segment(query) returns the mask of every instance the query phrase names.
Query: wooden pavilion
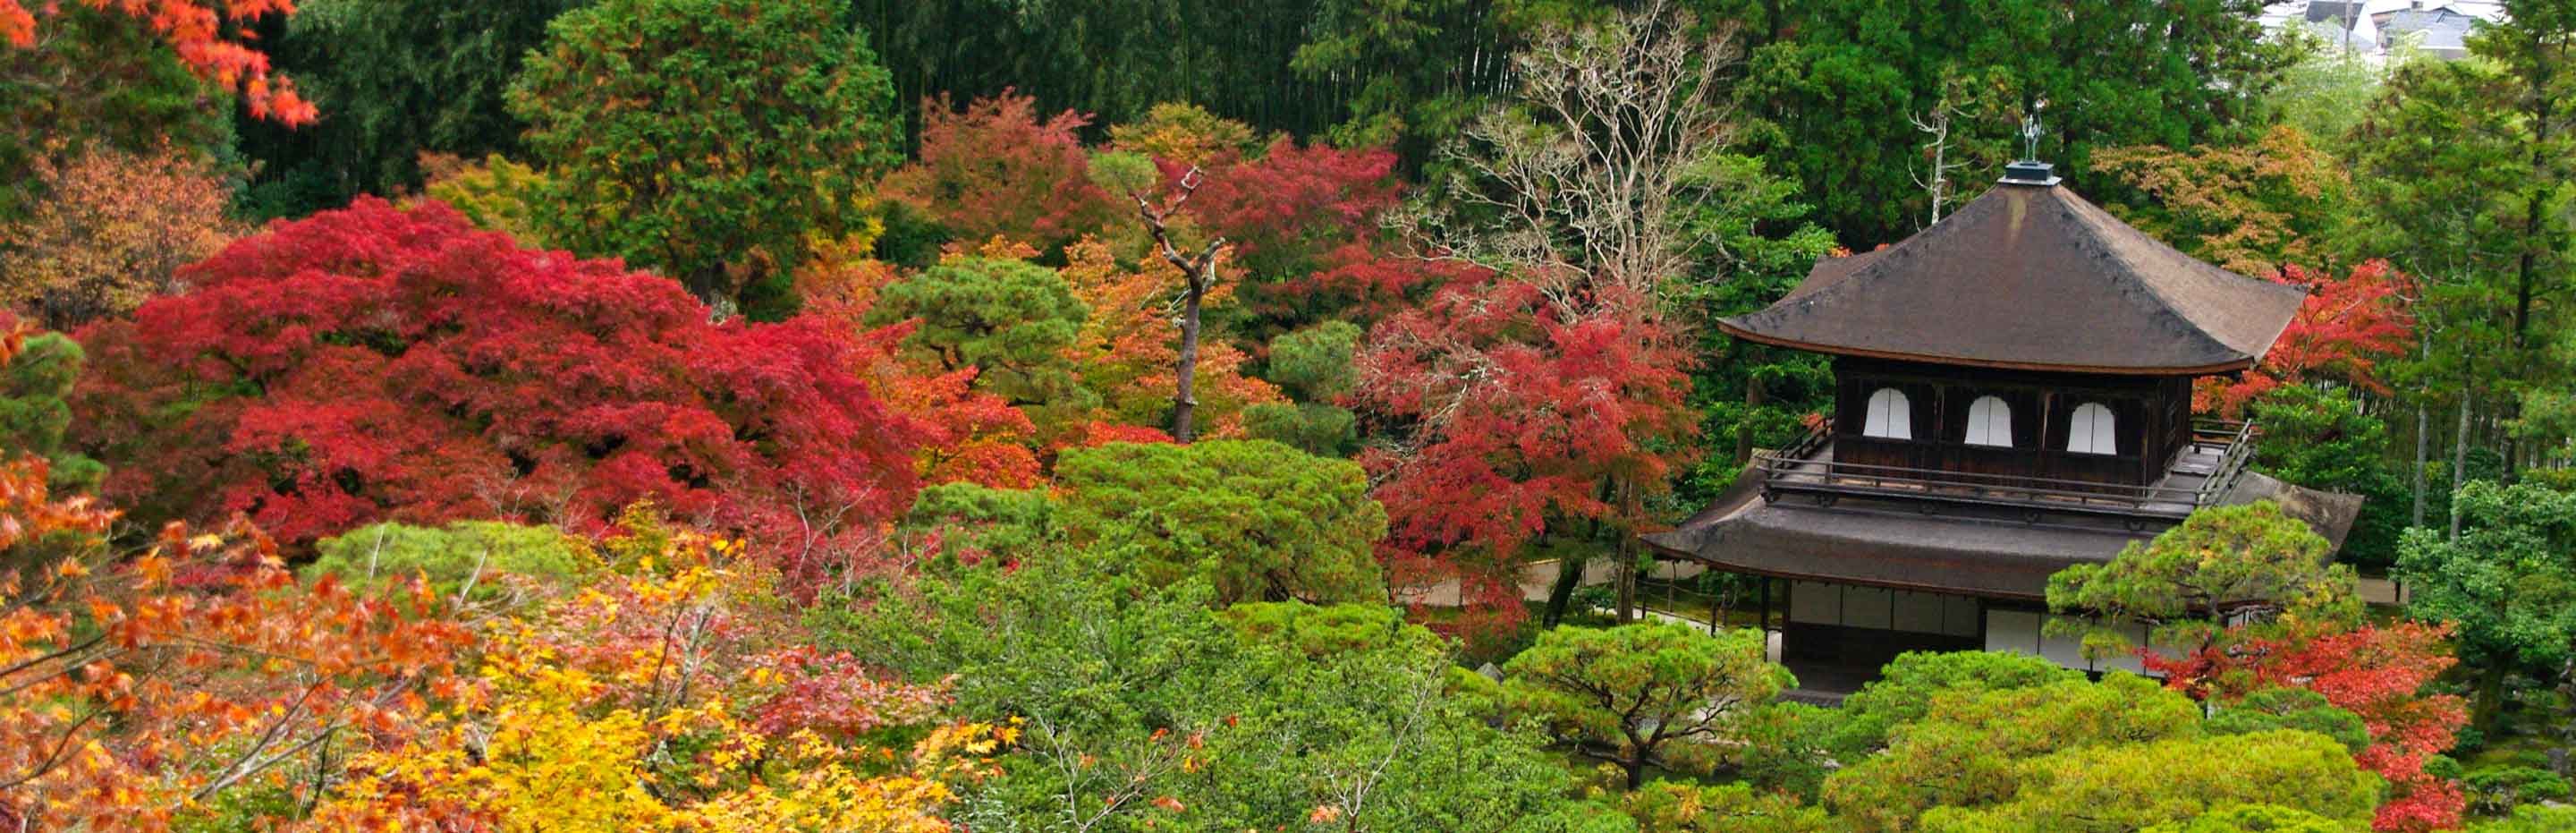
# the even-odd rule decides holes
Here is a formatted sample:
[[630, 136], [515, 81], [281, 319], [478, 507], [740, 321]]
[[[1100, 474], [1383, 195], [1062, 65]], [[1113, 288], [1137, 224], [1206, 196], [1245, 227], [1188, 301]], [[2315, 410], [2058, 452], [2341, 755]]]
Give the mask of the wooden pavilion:
[[1878, 251], [1820, 260], [1801, 285], [1767, 309], [1719, 322], [1735, 338], [1832, 355], [1837, 404], [1824, 426], [1787, 449], [1757, 454], [1734, 488], [1672, 531], [1643, 536], [1659, 556], [1759, 578], [1763, 627], [1776, 633], [1779, 657], [1817, 693], [1848, 692], [1903, 650], [2024, 651], [2085, 670], [2138, 669], [2134, 660], [2088, 662], [2077, 641], [2042, 634], [2046, 579], [2067, 565], [2107, 561], [2129, 543], [2154, 537], [2199, 507], [2273, 500], [2340, 546], [2360, 498], [2301, 489], [2248, 470], [2254, 425], [2194, 419], [2190, 392], [2197, 377], [2243, 371], [2261, 359], [2303, 303], [2296, 287], [2235, 275], [2158, 242], [2061, 186], [2045, 163], [2016, 162], [1997, 186], [1928, 229]]

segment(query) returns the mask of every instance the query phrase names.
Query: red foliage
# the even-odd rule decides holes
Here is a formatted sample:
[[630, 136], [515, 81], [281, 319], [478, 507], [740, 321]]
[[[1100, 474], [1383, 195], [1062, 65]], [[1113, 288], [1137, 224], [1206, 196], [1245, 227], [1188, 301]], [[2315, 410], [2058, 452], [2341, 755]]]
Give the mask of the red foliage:
[[1474, 269], [1454, 262], [1380, 253], [1368, 245], [1352, 241], [1323, 254], [1317, 271], [1300, 277], [1289, 278], [1259, 294], [1269, 298], [1297, 297], [1311, 306], [1330, 310], [1335, 317], [1362, 323], [1380, 320], [1417, 303], [1417, 298], [1449, 284], [1472, 280], [1476, 277]]
[[[251, 46], [250, 23], [269, 15], [292, 15], [295, 11], [294, 0], [230, 0], [218, 4], [201, 0], [76, 0], [89, 8], [128, 16], [145, 23], [172, 47], [182, 65], [197, 77], [225, 89], [240, 91], [253, 117], [295, 126], [314, 122], [318, 110], [297, 93], [290, 79], [271, 75], [269, 57]], [[46, 0], [31, 12], [22, 0], [0, 0], [0, 37], [16, 48], [35, 44], [39, 13], [48, 16], [58, 13], [59, 0]]]
[[239, 510], [297, 545], [379, 519], [432, 523], [458, 518], [508, 517], [598, 531], [619, 508], [647, 498], [683, 517], [748, 533], [800, 573], [815, 569], [908, 504], [916, 482], [909, 462], [916, 425], [879, 402], [851, 372], [856, 349], [845, 332], [808, 318], [780, 324], [709, 323], [707, 310], [672, 281], [605, 262], [519, 248], [502, 234], [472, 230], [460, 216], [436, 202], [408, 211], [368, 198], [350, 208], [273, 226], [186, 271], [196, 291], [147, 303], [131, 321], [102, 322], [81, 332], [94, 366], [75, 394], [79, 441], [116, 468], [107, 488], [150, 516], [213, 519]]
[[1393, 583], [1402, 586], [1457, 576], [1471, 604], [1518, 610], [1518, 557], [1524, 544], [1559, 521], [1600, 520], [1630, 531], [1648, 524], [1643, 499], [1662, 488], [1695, 425], [1684, 409], [1689, 385], [1684, 354], [1645, 298], [1607, 298], [1591, 303], [1567, 302], [1528, 282], [1498, 276], [1442, 290], [1427, 307], [1398, 314], [1379, 325], [1359, 360], [1363, 380], [1356, 399], [1371, 411], [1415, 425], [1416, 437], [1396, 449], [1372, 449], [1360, 459], [1380, 482], [1373, 495], [1388, 508], [1392, 525], [1385, 547]]
[[[1208, 162], [1203, 182], [1186, 205], [1188, 216], [1210, 235], [1223, 235], [1233, 243], [1232, 263], [1253, 273], [1242, 300], [1254, 314], [1285, 318], [1320, 305], [1336, 315], [1346, 306], [1378, 304], [1362, 317], [1385, 313], [1384, 303], [1402, 300], [1428, 278], [1456, 273], [1411, 259], [1379, 258], [1366, 244], [1377, 231], [1381, 214], [1398, 204], [1401, 184], [1392, 176], [1396, 155], [1384, 149], [1344, 149], [1321, 145], [1300, 146], [1283, 135], [1257, 159], [1245, 160], [1229, 149]], [[1177, 181], [1184, 167], [1164, 159], [1164, 176]]]
[[880, 193], [925, 212], [944, 226], [955, 240], [981, 242], [998, 236], [1049, 250], [1110, 226], [1125, 216], [1123, 205], [1089, 180], [1089, 157], [1077, 135], [1089, 118], [1069, 110], [1040, 122], [1033, 97], [1005, 92], [997, 97], [975, 99], [960, 112], [951, 112], [946, 98], [924, 101], [918, 160], [887, 176]]
[[865, 666], [847, 652], [825, 654], [809, 646], [795, 646], [760, 658], [758, 662], [779, 680], [776, 691], [752, 710], [753, 723], [764, 733], [783, 737], [799, 730], [812, 729], [844, 740], [888, 726], [916, 725], [931, 721], [948, 699], [943, 688], [912, 686], [897, 680], [879, 679], [885, 675]]
[[2407, 623], [2337, 632], [2235, 640], [2187, 657], [2171, 659], [2142, 651], [2147, 669], [2167, 676], [2168, 685], [2201, 698], [2233, 699], [2266, 687], [2295, 687], [2317, 692], [2332, 705], [2362, 717], [2372, 743], [2355, 757], [2359, 764], [2389, 780], [2394, 795], [2378, 809], [2374, 829], [2412, 833], [2457, 827], [2466, 802], [2459, 784], [2424, 772], [2425, 761], [2453, 746], [2456, 731], [2467, 723], [2467, 707], [2460, 696], [2425, 693], [2426, 686], [2457, 661], [2444, 647], [2450, 627]]
[[1156, 427], [1093, 421], [1081, 428], [1078, 435], [1066, 438], [1058, 448], [1086, 448], [1115, 443], [1175, 443], [1174, 439], [1167, 433]]
[[2411, 279], [2384, 260], [2368, 260], [2341, 279], [2313, 272], [2294, 264], [2271, 277], [2276, 281], [2305, 288], [2311, 294], [2260, 364], [2233, 381], [2214, 376], [2198, 390], [2196, 409], [2235, 419], [2245, 405], [2272, 388], [2316, 378], [2328, 378], [2382, 392], [2388, 389], [2375, 374], [2378, 362], [2402, 355], [2415, 344], [2415, 322], [2409, 303]]

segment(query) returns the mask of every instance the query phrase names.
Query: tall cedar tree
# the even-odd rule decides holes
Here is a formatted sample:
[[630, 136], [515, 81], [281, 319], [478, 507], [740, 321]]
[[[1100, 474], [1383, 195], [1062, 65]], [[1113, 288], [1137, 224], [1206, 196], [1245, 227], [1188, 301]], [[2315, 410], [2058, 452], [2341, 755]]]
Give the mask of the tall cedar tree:
[[804, 579], [851, 555], [848, 539], [899, 513], [913, 492], [911, 423], [890, 412], [851, 373], [854, 349], [845, 330], [802, 319], [779, 324], [709, 323], [706, 309], [668, 280], [558, 253], [526, 250], [434, 203], [406, 212], [371, 198], [239, 241], [183, 275], [197, 291], [148, 303], [130, 320], [101, 321], [80, 333], [93, 362], [75, 395], [79, 442], [115, 468], [107, 489], [151, 521], [247, 513], [291, 546], [386, 518], [416, 523], [499, 516], [596, 530], [620, 507], [647, 498], [679, 515], [746, 532]]
[[1991, 160], [2021, 153], [2014, 131], [2020, 116], [2045, 100], [2043, 150], [2080, 191], [2104, 192], [2091, 170], [2093, 153], [2101, 147], [2151, 144], [2187, 150], [2238, 121], [2292, 53], [2263, 43], [2258, 22], [2259, 0], [2081, 0], [1988, 0], [1968, 7], [1855, 0], [1796, 3], [1772, 24], [1785, 37], [1755, 49], [1747, 69], [1747, 105], [1780, 127], [1765, 139], [1767, 154], [1801, 182], [1837, 238], [1859, 250], [1894, 241], [1915, 230], [1928, 206], [1915, 177], [1926, 174], [1911, 116], [1931, 111], [1949, 94], [1952, 103], [1993, 116], [1953, 122], [1953, 151]]
[[605, 0], [555, 19], [547, 46], [532, 57], [508, 94], [512, 111], [531, 125], [526, 141], [548, 168], [538, 217], [551, 240], [590, 256], [616, 255], [676, 277], [700, 298], [764, 320], [792, 311], [789, 274], [805, 258], [808, 239], [837, 237], [859, 223], [858, 202], [868, 180], [899, 160], [887, 76], [859, 32], [837, 21], [837, 5], [821, 0]]
[[291, 217], [342, 205], [358, 194], [391, 195], [417, 191], [431, 172], [422, 157], [435, 153], [477, 160], [488, 155], [523, 156], [526, 123], [508, 111], [504, 94], [529, 54], [544, 44], [550, 20], [590, 0], [449, 0], [430, 4], [409, 0], [299, 0], [296, 16], [261, 29], [277, 70], [291, 76], [328, 116], [315, 124], [293, 129], [253, 122], [240, 125], [242, 155], [253, 161], [247, 201], [262, 216]]

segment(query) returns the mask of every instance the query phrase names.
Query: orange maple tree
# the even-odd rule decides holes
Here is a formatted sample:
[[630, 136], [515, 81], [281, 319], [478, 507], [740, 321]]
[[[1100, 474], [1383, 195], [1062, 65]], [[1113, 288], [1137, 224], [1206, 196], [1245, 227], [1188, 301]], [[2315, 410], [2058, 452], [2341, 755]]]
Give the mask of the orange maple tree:
[[[88, 8], [128, 16], [144, 23], [171, 46], [180, 62], [193, 74], [210, 83], [239, 92], [254, 117], [291, 126], [307, 125], [318, 118], [318, 109], [298, 93], [290, 79], [272, 74], [269, 57], [254, 47], [250, 24], [269, 15], [292, 15], [295, 11], [295, 0], [229, 0], [220, 4], [203, 0], [75, 0]], [[61, 0], [46, 0], [31, 7], [23, 0], [0, 0], [0, 39], [19, 49], [35, 45], [43, 17], [58, 15]]]
[[[1084, 384], [1103, 397], [1103, 421], [1140, 425], [1156, 424], [1171, 405], [1177, 362], [1174, 297], [1182, 283], [1177, 268], [1158, 260], [1147, 260], [1140, 269], [1128, 269], [1119, 264], [1106, 244], [1088, 237], [1066, 248], [1067, 265], [1060, 271], [1076, 294], [1091, 310], [1075, 348]], [[1219, 439], [1241, 434], [1241, 410], [1254, 405], [1285, 401], [1277, 386], [1241, 372], [1249, 357], [1230, 343], [1213, 339], [1203, 343], [1194, 371], [1198, 413], [1208, 426], [1203, 435]], [[1225, 302], [1231, 295], [1228, 283], [1220, 282], [1204, 300], [1211, 305]]]
[[427, 697], [455, 686], [454, 659], [470, 632], [441, 613], [441, 603], [419, 583], [362, 594], [329, 578], [304, 584], [287, 571], [271, 540], [242, 524], [202, 536], [172, 524], [148, 554], [113, 563], [102, 538], [116, 515], [81, 498], [57, 499], [46, 493], [43, 461], [0, 463], [0, 546], [21, 563], [31, 555], [67, 552], [59, 561], [24, 564], [0, 577], [0, 828], [166, 830], [181, 812], [222, 791], [247, 784], [281, 785], [289, 764], [325, 755], [334, 739], [353, 747], [409, 732]]

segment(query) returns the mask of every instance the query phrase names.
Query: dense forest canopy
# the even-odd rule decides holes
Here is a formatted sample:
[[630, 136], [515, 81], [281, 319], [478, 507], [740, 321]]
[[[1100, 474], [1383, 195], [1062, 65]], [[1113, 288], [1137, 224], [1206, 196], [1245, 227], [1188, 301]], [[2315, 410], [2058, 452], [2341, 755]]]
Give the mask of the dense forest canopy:
[[[2576, 829], [2576, 325], [2576, 2], [2263, 4], [2250, 0], [1282, 0], [449, 0], [0, 0], [0, 692], [0, 828], [32, 830], [1705, 831], [2531, 831]], [[2254, 471], [2361, 503], [2339, 542], [2272, 501], [2200, 509], [2103, 560], [2061, 570], [2014, 605], [2107, 673], [2018, 652], [1906, 652], [1833, 705], [1781, 662], [1771, 578], [1676, 565], [1642, 544], [1718, 499], [1759, 493], [1748, 462], [1827, 428], [1838, 376], [1829, 357], [1730, 337], [1716, 323], [1781, 301], [1821, 260], [1875, 251], [1937, 224], [2030, 156], [2121, 221], [2197, 260], [2302, 291], [2259, 362], [2171, 389], [2176, 415], [2250, 421]]]

